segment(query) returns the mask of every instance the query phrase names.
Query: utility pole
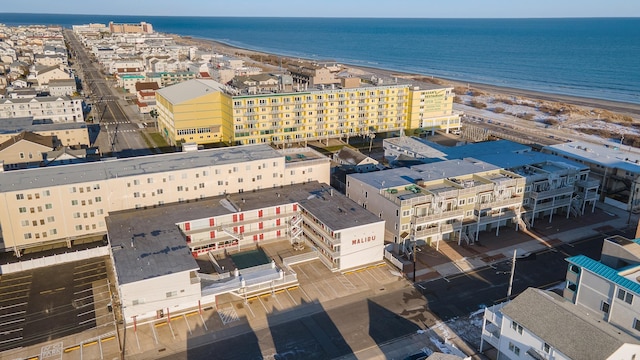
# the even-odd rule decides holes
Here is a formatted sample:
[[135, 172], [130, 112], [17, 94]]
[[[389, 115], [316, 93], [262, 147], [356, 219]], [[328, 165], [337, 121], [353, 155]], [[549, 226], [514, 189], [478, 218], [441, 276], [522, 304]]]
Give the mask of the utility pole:
[[510, 301], [512, 290], [513, 283], [515, 271], [516, 258], [516, 254], [517, 250], [515, 249], [514, 248], [512, 263], [509, 284], [507, 294], [507, 301]]

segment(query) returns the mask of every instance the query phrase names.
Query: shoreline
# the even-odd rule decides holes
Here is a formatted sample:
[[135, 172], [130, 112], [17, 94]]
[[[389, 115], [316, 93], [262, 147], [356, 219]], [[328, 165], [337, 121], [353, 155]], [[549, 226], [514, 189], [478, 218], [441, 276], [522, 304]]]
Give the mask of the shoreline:
[[[346, 67], [361, 70], [369, 73], [392, 77], [400, 77], [425, 82], [414, 78], [428, 78], [436, 80], [444, 86], [457, 87], [468, 87], [493, 94], [519, 97], [534, 100], [570, 104], [582, 107], [605, 110], [626, 115], [633, 115], [640, 123], [640, 104], [613, 100], [584, 97], [517, 88], [481, 83], [457, 80], [424, 74], [346, 63], [341, 63]], [[187, 41], [199, 47], [208, 46], [213, 50], [222, 49], [219, 53], [236, 55], [239, 53], [243, 56], [255, 55], [276, 56], [289, 59], [299, 59], [311, 62], [323, 60], [305, 58], [267, 52], [236, 46], [217, 40], [174, 34], [168, 34], [178, 41]]]

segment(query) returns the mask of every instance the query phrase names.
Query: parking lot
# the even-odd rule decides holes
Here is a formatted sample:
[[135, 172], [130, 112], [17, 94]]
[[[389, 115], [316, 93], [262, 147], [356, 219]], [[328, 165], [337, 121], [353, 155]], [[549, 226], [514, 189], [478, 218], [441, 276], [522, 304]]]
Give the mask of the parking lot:
[[91, 329], [113, 324], [112, 315], [105, 309], [110, 298], [106, 278], [106, 257], [92, 259], [0, 276], [0, 351], [46, 342]]

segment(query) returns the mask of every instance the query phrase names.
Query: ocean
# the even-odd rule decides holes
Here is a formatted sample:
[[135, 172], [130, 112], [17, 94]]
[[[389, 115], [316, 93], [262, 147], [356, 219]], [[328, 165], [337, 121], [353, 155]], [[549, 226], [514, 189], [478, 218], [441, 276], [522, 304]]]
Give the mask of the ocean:
[[331, 60], [343, 63], [416, 73], [443, 78], [559, 94], [634, 103], [640, 103], [640, 18], [492, 19], [384, 19], [362, 18], [252, 18], [230, 17], [181, 17], [21, 14], [0, 13], [0, 22], [9, 25], [32, 24], [54, 24], [69, 27], [74, 24], [145, 21], [151, 23], [156, 31], [215, 40], [240, 47], [288, 56], [321, 60]]

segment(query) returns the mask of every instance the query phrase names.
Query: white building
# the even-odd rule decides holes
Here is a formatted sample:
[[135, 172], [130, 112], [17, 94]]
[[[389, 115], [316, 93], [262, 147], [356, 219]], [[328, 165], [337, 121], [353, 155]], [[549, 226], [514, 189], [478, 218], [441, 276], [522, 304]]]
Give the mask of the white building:
[[600, 181], [602, 190], [601, 198], [604, 202], [625, 210], [636, 211], [640, 210], [640, 198], [638, 194], [640, 187], [640, 150], [629, 146], [622, 146], [618, 143], [608, 142], [601, 144], [577, 141], [544, 147], [543, 152], [563, 157], [588, 166], [596, 179]]
[[498, 359], [575, 359], [635, 359], [640, 356], [640, 338], [637, 333], [631, 334], [602, 321], [602, 315], [575, 305], [554, 293], [533, 288], [529, 288], [511, 301], [485, 309], [480, 352], [486, 351], [489, 345], [498, 350]]
[[32, 117], [37, 120], [48, 119], [54, 122], [84, 122], [84, 116], [82, 110], [82, 99], [65, 96], [49, 96], [45, 97], [5, 99], [0, 100], [0, 118], [9, 118]]
[[[334, 272], [382, 262], [384, 222], [323, 183], [308, 183], [219, 196], [188, 203], [166, 205], [153, 208], [118, 212], [107, 217], [108, 236], [111, 246], [124, 315], [128, 323], [144, 318], [159, 317], [181, 310], [197, 307], [201, 303], [214, 303], [217, 295], [231, 293], [241, 297], [249, 292], [256, 294], [273, 291], [277, 287], [298, 282], [294, 274], [284, 274], [288, 270], [276, 268], [274, 262], [259, 269], [242, 269], [228, 273], [222, 281], [215, 275], [200, 274], [193, 255], [254, 248], [256, 244], [282, 240], [303, 244], [314, 249], [313, 254]], [[250, 289], [261, 282], [267, 285], [260, 288]]]

